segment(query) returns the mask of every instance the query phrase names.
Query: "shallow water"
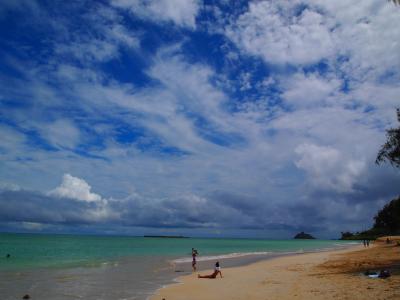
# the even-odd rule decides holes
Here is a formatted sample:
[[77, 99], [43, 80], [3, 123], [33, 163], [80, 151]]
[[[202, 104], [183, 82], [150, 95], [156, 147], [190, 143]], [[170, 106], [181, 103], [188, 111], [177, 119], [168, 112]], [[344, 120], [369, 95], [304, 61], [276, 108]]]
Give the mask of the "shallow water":
[[[103, 237], [95, 236], [0, 234], [0, 290], [1, 300], [21, 299], [23, 295], [28, 294], [34, 299], [89, 299], [103, 299], [107, 300], [128, 299], [145, 299], [161, 286], [172, 283], [175, 277], [191, 273], [190, 252], [192, 247], [199, 249], [198, 270], [211, 269], [216, 259], [220, 260], [222, 267], [226, 267], [246, 264], [262, 259], [283, 254], [334, 248], [349, 245], [349, 242], [314, 240], [310, 241], [290, 240], [284, 241], [262, 240], [232, 239], [179, 239], [128, 237]], [[6, 259], [7, 253], [12, 256]]]
[[44, 268], [19, 271], [10, 271], [0, 272], [0, 280], [1, 300], [21, 299], [26, 294], [30, 295], [32, 299], [85, 299], [89, 300], [100, 299], [145, 299], [161, 285], [172, 282], [175, 275], [164, 259], [159, 257], [151, 257], [153, 258], [140, 259], [122, 260], [94, 267], [78, 267], [59, 269], [52, 268], [48, 269]]

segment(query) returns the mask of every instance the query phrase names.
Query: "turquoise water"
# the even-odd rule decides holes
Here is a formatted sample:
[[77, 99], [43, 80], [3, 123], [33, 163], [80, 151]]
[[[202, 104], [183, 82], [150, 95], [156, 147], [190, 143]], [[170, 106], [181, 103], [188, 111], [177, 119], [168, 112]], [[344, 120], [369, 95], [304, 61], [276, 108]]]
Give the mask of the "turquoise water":
[[[244, 239], [212, 239], [190, 238], [153, 238], [133, 237], [99, 236], [55, 235], [11, 234], [0, 234], [0, 271], [9, 270], [45, 268], [64, 268], [81, 266], [85, 267], [98, 266], [106, 262], [123, 258], [135, 258], [164, 257], [170, 259], [178, 259], [186, 258], [190, 260], [190, 252], [192, 247], [199, 249], [199, 258], [203, 258], [227, 255], [236, 256], [245, 253], [273, 253], [307, 251], [333, 248], [348, 244], [348, 242], [327, 240], [266, 240]], [[10, 254], [11, 258], [6, 258], [6, 254]]]

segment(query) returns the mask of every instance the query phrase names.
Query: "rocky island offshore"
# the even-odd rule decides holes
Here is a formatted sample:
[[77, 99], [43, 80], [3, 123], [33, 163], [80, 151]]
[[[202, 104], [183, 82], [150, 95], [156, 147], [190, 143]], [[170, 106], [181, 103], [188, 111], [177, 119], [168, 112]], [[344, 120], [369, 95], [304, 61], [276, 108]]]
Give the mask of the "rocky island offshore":
[[309, 234], [304, 232], [301, 232], [297, 234], [294, 237], [294, 239], [315, 239], [315, 237], [313, 237], [313, 236]]

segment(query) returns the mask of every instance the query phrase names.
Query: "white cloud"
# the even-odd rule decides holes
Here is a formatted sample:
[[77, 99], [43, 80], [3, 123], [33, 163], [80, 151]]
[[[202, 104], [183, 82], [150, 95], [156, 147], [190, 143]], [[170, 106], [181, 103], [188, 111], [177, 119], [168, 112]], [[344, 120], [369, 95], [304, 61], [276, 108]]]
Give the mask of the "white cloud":
[[[400, 21], [398, 10], [390, 3], [367, 0], [355, 5], [353, 1], [345, 0], [335, 1], [313, 0], [298, 0], [296, 1], [263, 1], [250, 3], [248, 10], [241, 15], [225, 29], [225, 34], [244, 52], [253, 55], [259, 56], [268, 63], [277, 64], [287, 63], [300, 65], [318, 63], [322, 58], [330, 62], [333, 67], [337, 67], [351, 79], [358, 81], [363, 80], [376, 80], [392, 71], [399, 78], [398, 70], [400, 66], [400, 33], [394, 25]], [[298, 16], [298, 10], [300, 6], [306, 7]], [[346, 59], [337, 64], [336, 59], [341, 57]]]
[[[56, 179], [65, 174], [62, 184], [50, 192], [47, 201], [80, 207], [80, 216], [71, 208], [70, 218], [57, 215], [56, 222], [63, 219], [85, 221], [121, 220], [119, 213], [131, 213], [124, 220], [128, 222], [140, 216], [140, 224], [173, 226], [184, 220], [180, 225], [201, 226], [201, 219], [211, 226], [232, 226], [232, 218], [241, 226], [251, 226], [258, 222], [258, 214], [269, 215], [275, 220], [281, 220], [288, 204], [301, 204], [299, 193], [314, 203], [313, 192], [320, 189], [350, 196], [345, 204], [337, 206], [338, 214], [348, 210], [361, 180], [367, 180], [376, 151], [385, 137], [379, 124], [395, 119], [394, 108], [400, 92], [396, 85], [396, 53], [386, 53], [384, 46], [395, 33], [390, 29], [387, 37], [377, 36], [382, 27], [371, 24], [381, 19], [388, 10], [379, 9], [376, 13], [367, 9], [372, 2], [368, 0], [357, 8], [344, 6], [344, 1], [253, 2], [250, 9], [227, 28], [227, 34], [243, 52], [260, 57], [269, 63], [294, 64], [297, 70], [271, 67], [268, 79], [258, 82], [259, 74], [247, 69], [230, 82], [234, 90], [261, 89], [268, 90], [265, 94], [237, 99], [229, 96], [215, 83], [216, 77], [228, 79], [232, 74], [225, 69], [221, 75], [205, 64], [186, 59], [184, 50], [178, 46], [161, 49], [153, 56], [141, 51], [136, 34], [124, 27], [116, 8], [95, 12], [87, 26], [93, 34], [70, 36], [59, 47], [49, 66], [35, 64], [35, 71], [22, 64], [18, 71], [29, 79], [18, 86], [25, 94], [13, 98], [28, 99], [26, 109], [7, 107], [8, 116], [20, 126], [20, 131], [0, 128], [2, 153], [7, 153], [1, 165], [1, 177], [8, 182], [16, 182], [24, 189], [47, 190], [57, 185]], [[139, 17], [194, 28], [199, 6], [190, 6], [191, 1], [181, 2], [174, 11], [168, 8], [174, 2], [114, 1], [115, 6], [131, 9]], [[150, 84], [141, 86], [119, 81], [94, 63], [119, 58], [120, 47], [129, 47], [145, 55], [147, 69], [139, 70], [151, 79]], [[24, 134], [32, 127], [59, 151], [46, 151]], [[343, 13], [354, 10], [357, 17], [371, 12], [372, 23], [356, 21]], [[328, 58], [326, 69], [305, 70], [304, 65], [313, 63]], [[175, 155], [162, 150], [163, 146], [186, 151], [187, 155]], [[296, 5], [307, 2], [309, 7], [299, 15], [293, 15]], [[228, 54], [239, 65], [242, 57], [230, 46]], [[69, 151], [79, 145], [86, 146], [87, 156]], [[382, 45], [367, 44], [369, 30]], [[133, 190], [137, 189], [137, 197], [128, 197], [123, 206], [118, 202]], [[218, 206], [210, 196], [217, 190], [222, 190]], [[350, 23], [357, 31], [353, 38], [345, 32]], [[339, 63], [334, 59], [338, 54], [347, 55], [348, 61]], [[124, 144], [117, 137], [121, 128], [128, 137]], [[43, 110], [49, 113], [47, 120], [57, 120], [53, 123], [43, 123]], [[65, 53], [81, 62], [70, 66], [70, 57], [64, 60]], [[335, 223], [337, 216], [326, 213], [327, 222]], [[350, 78], [348, 91], [341, 90], [341, 84]], [[274, 95], [267, 94], [274, 87], [281, 92]], [[215, 211], [220, 212], [223, 220], [215, 220]], [[79, 174], [84, 180], [64, 173]], [[289, 222], [304, 224], [301, 218]], [[294, 159], [298, 169], [303, 170], [307, 177], [293, 166]], [[84, 122], [85, 130], [79, 130], [80, 122]], [[93, 193], [88, 181], [99, 194]], [[392, 42], [386, 51], [394, 50]], [[363, 50], [362, 60], [356, 56]], [[386, 70], [394, 72], [384, 76]], [[250, 210], [254, 203], [257, 209]]]
[[81, 201], [92, 202], [97, 202], [102, 200], [102, 197], [99, 195], [91, 192], [91, 186], [84, 180], [73, 176], [69, 174], [64, 174], [63, 179], [61, 185], [48, 193], [50, 195], [60, 197], [69, 198]]
[[260, 56], [266, 61], [270, 63], [283, 64], [307, 64], [314, 63], [334, 53], [334, 44], [330, 32], [330, 27], [326, 22], [326, 17], [318, 12], [306, 8], [299, 16], [295, 15], [295, 11], [298, 0], [291, 3], [285, 2], [261, 1], [250, 3], [248, 11], [243, 14], [232, 24], [226, 28], [226, 35], [242, 49], [250, 54]]
[[348, 158], [341, 153], [336, 149], [332, 147], [315, 145], [316, 144], [302, 144], [295, 148], [295, 151], [299, 158], [295, 163], [297, 167], [306, 171], [309, 175], [311, 183], [318, 189], [332, 189], [341, 192], [352, 192], [354, 183], [356, 183], [366, 166], [364, 161], [357, 159]]
[[106, 61], [118, 57], [118, 49], [117, 45], [111, 42], [104, 40], [96, 39], [92, 39], [94, 40], [71, 42], [73, 43], [58, 45], [56, 49], [57, 54], [62, 55], [68, 54], [83, 62], [102, 61]]
[[21, 225], [22, 228], [34, 231], [40, 231], [47, 227], [45, 224], [43, 224], [35, 222], [22, 222]]
[[379, 118], [381, 122], [387, 123], [387, 127], [391, 127], [396, 126], [397, 122], [396, 116], [394, 108], [399, 107], [400, 99], [400, 87], [396, 84], [386, 84], [371, 82], [366, 82], [357, 84], [352, 91], [350, 95], [356, 103], [365, 107], [373, 107], [375, 110], [374, 114], [376, 118]]
[[[314, 108], [318, 106], [341, 105], [342, 103], [337, 99], [340, 97], [333, 97], [339, 93], [339, 89], [341, 85], [341, 81], [335, 77], [331, 78], [323, 77], [317, 74], [311, 74], [297, 73], [292, 76], [288, 76], [281, 84], [284, 89], [282, 96], [286, 103], [295, 108]], [[344, 94], [340, 94], [341, 98], [345, 98]]]
[[26, 141], [26, 139], [25, 135], [12, 128], [8, 126], [0, 125], [0, 153], [5, 156], [10, 155], [16, 155], [15, 150], [18, 149], [24, 148], [24, 145]]
[[50, 144], [56, 147], [63, 147], [71, 149], [75, 148], [79, 144], [81, 136], [80, 130], [77, 128], [73, 122], [67, 119], [60, 119], [52, 123], [46, 124], [47, 123], [37, 124], [40, 128], [38, 128], [42, 135], [46, 140], [50, 142]]
[[385, 135], [376, 126], [376, 115], [364, 113], [363, 109], [347, 109], [340, 107], [320, 107], [305, 109], [301, 109], [285, 113], [279, 116], [279, 118], [272, 120], [270, 124], [272, 128], [280, 131], [287, 131], [301, 139], [311, 139], [318, 144], [327, 144], [348, 149], [348, 151], [356, 151], [357, 155], [363, 153], [368, 157], [376, 153], [376, 149], [383, 140]]
[[398, 24], [400, 21], [400, 16], [396, 7], [388, 1], [384, 1], [366, 0], [356, 5], [350, 0], [331, 1], [317, 0], [312, 0], [308, 2], [325, 12], [327, 18], [331, 18], [336, 25], [333, 31], [329, 33], [333, 38], [338, 52], [336, 54], [343, 55], [349, 59], [340, 68], [357, 81], [364, 80], [375, 80], [386, 73], [392, 72], [397, 73], [396, 77], [399, 78], [400, 60], [400, 33], [393, 24]]
[[0, 190], [17, 191], [21, 190], [21, 187], [15, 184], [6, 182], [0, 182]]
[[113, 0], [112, 4], [116, 7], [127, 9], [132, 13], [139, 17], [149, 19], [155, 22], [171, 21], [180, 26], [195, 28], [196, 26], [196, 16], [200, 7], [200, 0], [152, 0], [148, 1], [138, 0]]
[[86, 31], [73, 30], [74, 25], [64, 20], [60, 20], [55, 24], [55, 20], [51, 19], [49, 23], [53, 25], [54, 30], [58, 30], [58, 36], [53, 45], [55, 53], [60, 56], [70, 56], [84, 64], [90, 64], [96, 62], [106, 62], [119, 57], [121, 48], [138, 49], [140, 45], [140, 41], [136, 32], [128, 29], [122, 21], [121, 17], [114, 8], [102, 5], [97, 5], [95, 10], [86, 11], [81, 17], [80, 22], [85, 22]]

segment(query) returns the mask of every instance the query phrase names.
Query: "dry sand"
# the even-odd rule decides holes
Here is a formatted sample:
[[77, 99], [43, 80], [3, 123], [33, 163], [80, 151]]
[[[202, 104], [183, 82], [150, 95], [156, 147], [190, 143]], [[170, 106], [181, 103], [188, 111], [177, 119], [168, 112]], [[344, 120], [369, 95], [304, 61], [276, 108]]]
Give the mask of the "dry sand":
[[[256, 263], [247, 266], [223, 269], [223, 278], [209, 279], [197, 279], [197, 273], [179, 278], [180, 283], [168, 286], [158, 291], [150, 300], [170, 300], [245, 299], [264, 300], [321, 299], [325, 300], [334, 299], [364, 300], [369, 299], [379, 300], [400, 299], [400, 247], [394, 242], [388, 245], [382, 240], [374, 243], [371, 247], [364, 249], [362, 245], [345, 250], [304, 254], [277, 258]], [[389, 269], [392, 275], [389, 279], [373, 279], [361, 274], [367, 270], [378, 270], [383, 268]], [[207, 275], [207, 271], [201, 273]]]

